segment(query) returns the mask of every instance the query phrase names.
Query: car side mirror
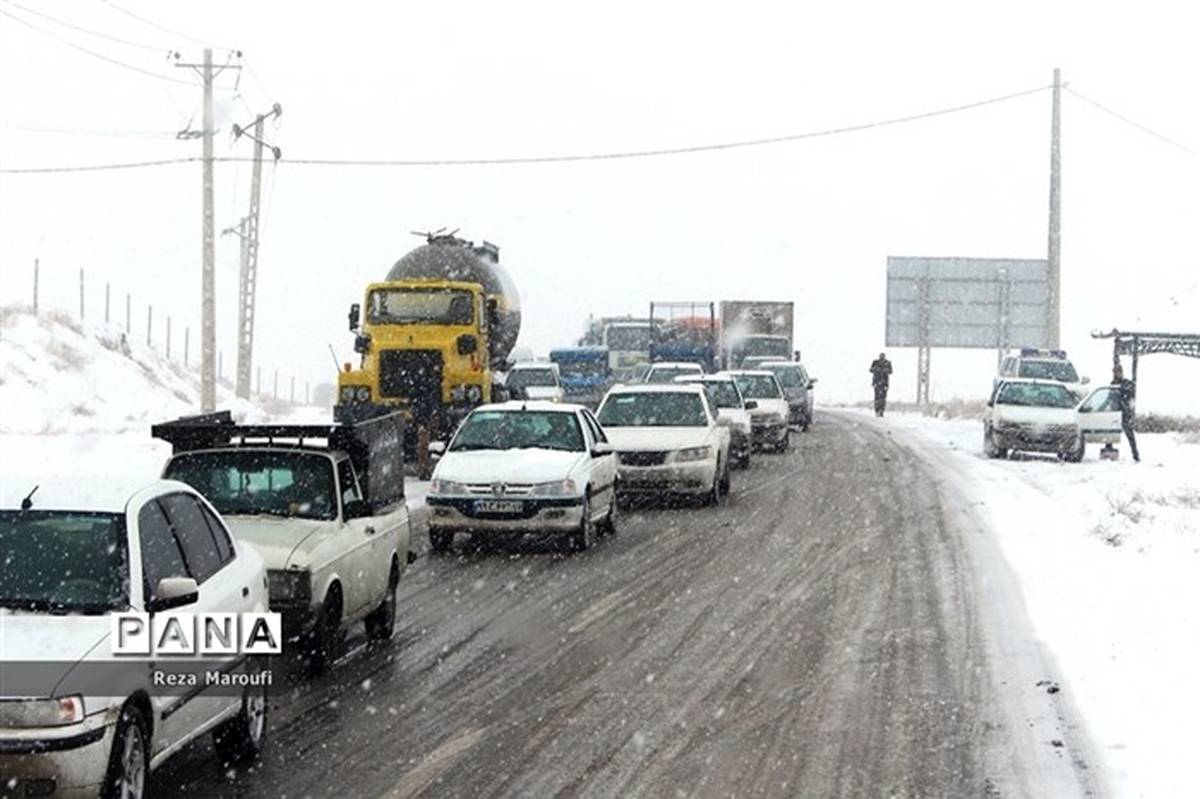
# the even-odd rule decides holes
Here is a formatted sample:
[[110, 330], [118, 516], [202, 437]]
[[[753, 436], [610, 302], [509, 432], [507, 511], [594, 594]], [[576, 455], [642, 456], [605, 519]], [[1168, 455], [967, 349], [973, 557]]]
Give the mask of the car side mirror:
[[351, 305], [348, 317], [350, 331], [356, 331], [359, 327], [360, 321], [361, 307], [357, 302]]
[[810, 386], [814, 385], [818, 382], [818, 378], [814, 377], [810, 377], [809, 380], [809, 384]]
[[364, 499], [355, 499], [343, 502], [343, 517], [346, 522], [354, 519], [365, 518], [373, 515], [373, 510], [369, 501]]
[[605, 442], [598, 442], [591, 448], [591, 453], [592, 457], [601, 457], [607, 455], [613, 454], [614, 450], [613, 446], [609, 443]]
[[156, 587], [156, 597], [146, 602], [146, 612], [155, 613], [196, 603], [199, 597], [197, 584], [194, 578], [188, 577], [167, 577], [160, 580]]
[[756, 400], [749, 400], [744, 403], [745, 410], [753, 410], [758, 408], [758, 404]]
[[1091, 381], [1089, 376], [1083, 376], [1080, 381], [1082, 385], [1086, 385], [1090, 384]]
[[431, 441], [428, 446], [428, 452], [435, 457], [441, 457], [446, 452], [446, 444], [442, 441], [438, 440], [436, 441]]

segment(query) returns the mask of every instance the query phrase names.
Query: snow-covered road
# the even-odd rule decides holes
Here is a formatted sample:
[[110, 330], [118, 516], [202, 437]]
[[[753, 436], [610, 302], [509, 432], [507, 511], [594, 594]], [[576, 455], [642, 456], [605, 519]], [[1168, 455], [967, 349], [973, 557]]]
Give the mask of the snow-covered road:
[[936, 465], [944, 477], [969, 497], [994, 537], [1014, 574], [1035, 631], [1062, 671], [1052, 677], [1072, 698], [1087, 727], [1114, 795], [1156, 797], [1196, 795], [1193, 768], [1195, 712], [1200, 705], [1200, 689], [1195, 676], [1200, 650], [1200, 445], [1194, 434], [1140, 435], [1143, 463], [1099, 461], [1094, 447], [1079, 466], [1039, 457], [1002, 461], [987, 460], [981, 453], [982, 424], [975, 420], [938, 420], [915, 415], [890, 415], [881, 421], [866, 413], [845, 412], [884, 429]]

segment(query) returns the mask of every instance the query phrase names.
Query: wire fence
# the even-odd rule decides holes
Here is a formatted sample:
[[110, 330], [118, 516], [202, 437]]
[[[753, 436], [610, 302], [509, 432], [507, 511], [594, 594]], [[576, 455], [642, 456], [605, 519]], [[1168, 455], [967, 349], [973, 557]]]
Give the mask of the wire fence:
[[[108, 280], [96, 280], [85, 268], [48, 267], [35, 258], [32, 264], [32, 281], [27, 303], [18, 297], [17, 304], [27, 308], [35, 315], [53, 312], [64, 314], [83, 323], [102, 323], [118, 330], [125, 342], [138, 342], [194, 374], [199, 381], [199, 340], [192, 337], [191, 331], [199, 328], [192, 315], [181, 314], [164, 304], [148, 300]], [[282, 402], [291, 405], [312, 404], [314, 394], [312, 381], [276, 369], [255, 364], [251, 392], [252, 398]], [[217, 376], [219, 385], [233, 392], [236, 375], [236, 351], [226, 360], [225, 350], [217, 350]]]

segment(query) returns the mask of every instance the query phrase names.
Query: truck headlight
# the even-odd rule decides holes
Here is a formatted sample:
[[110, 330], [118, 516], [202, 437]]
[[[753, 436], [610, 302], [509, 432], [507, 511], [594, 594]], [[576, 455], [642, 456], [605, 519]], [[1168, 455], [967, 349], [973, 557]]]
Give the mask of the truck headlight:
[[342, 386], [339, 391], [339, 400], [344, 403], [353, 402], [355, 395], [355, 386]]
[[355, 392], [355, 398], [358, 402], [365, 403], [370, 401], [371, 397], [371, 392], [368, 386], [359, 386]]
[[311, 572], [304, 570], [268, 570], [268, 587], [270, 600], [287, 602], [298, 601], [308, 601], [311, 597]]
[[460, 402], [464, 400], [466, 396], [467, 388], [461, 385], [452, 386], [450, 393], [451, 401], [456, 402]]
[[468, 493], [466, 484], [459, 482], [435, 478], [431, 481], [429, 489], [429, 494], [436, 495], [460, 495]]
[[475, 403], [480, 401], [482, 398], [482, 391], [479, 385], [472, 385], [466, 388], [466, 394], [468, 401]]
[[573, 479], [566, 479], [564, 480], [534, 484], [531, 490], [531, 494], [539, 496], [573, 496], [579, 493], [577, 485]]
[[85, 713], [83, 698], [79, 694], [51, 699], [24, 699], [0, 700], [0, 728], [28, 728], [66, 726], [80, 722], [84, 719]]
[[688, 462], [706, 460], [711, 456], [711, 447], [706, 446], [681, 449], [676, 452], [674, 460], [677, 462]]

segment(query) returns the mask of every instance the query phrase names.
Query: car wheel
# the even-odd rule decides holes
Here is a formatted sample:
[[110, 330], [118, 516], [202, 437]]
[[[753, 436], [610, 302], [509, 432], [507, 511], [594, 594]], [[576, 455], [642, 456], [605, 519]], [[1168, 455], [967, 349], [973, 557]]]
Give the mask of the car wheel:
[[721, 490], [725, 497], [729, 495], [731, 484], [730, 467], [727, 461], [721, 480]]
[[302, 649], [310, 674], [320, 674], [325, 672], [338, 656], [342, 639], [340, 626], [342, 613], [340, 592], [335, 587], [331, 590], [322, 606], [322, 610], [313, 630], [306, 635]]
[[722, 485], [722, 465], [718, 458], [712, 485], [704, 498], [704, 504], [711, 506], [719, 506], [723, 500]]
[[367, 635], [371, 640], [382, 641], [390, 639], [394, 630], [397, 606], [396, 595], [399, 578], [399, 571], [397, 565], [393, 562], [389, 575], [387, 591], [385, 596], [380, 605], [365, 618], [365, 624]]
[[573, 551], [580, 552], [590, 549], [594, 544], [596, 539], [596, 529], [595, 524], [591, 517], [590, 497], [585, 496], [583, 501], [580, 526], [570, 537], [569, 541], [570, 547]]
[[1079, 463], [1083, 461], [1086, 451], [1086, 444], [1085, 439], [1081, 436], [1077, 440], [1075, 448], [1067, 452], [1060, 454], [1064, 461], [1074, 463]]
[[610, 505], [608, 513], [602, 525], [602, 531], [605, 536], [615, 536], [618, 531], [618, 503], [616, 487], [614, 483], [611, 493]]
[[146, 794], [148, 771], [148, 746], [145, 721], [140, 711], [128, 705], [122, 710], [118, 721], [108, 764], [102, 796], [106, 799], [139, 799]]
[[[224, 763], [241, 763], [255, 760], [261, 755], [267, 740], [267, 722], [269, 702], [269, 685], [265, 680], [260, 686], [247, 686], [243, 692], [241, 708], [238, 715], [220, 725], [213, 733], [213, 743]], [[259, 673], [266, 673], [264, 664]]]
[[983, 446], [986, 457], [994, 459], [1002, 459], [1006, 457], [1008, 453], [1007, 449], [997, 446], [991, 428], [985, 428]]
[[449, 551], [453, 543], [454, 538], [454, 534], [450, 532], [430, 530], [429, 535], [430, 547], [433, 552], [442, 553]]

